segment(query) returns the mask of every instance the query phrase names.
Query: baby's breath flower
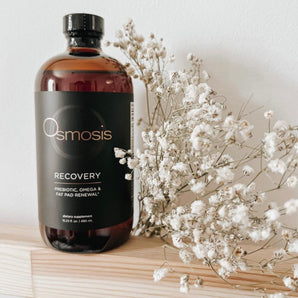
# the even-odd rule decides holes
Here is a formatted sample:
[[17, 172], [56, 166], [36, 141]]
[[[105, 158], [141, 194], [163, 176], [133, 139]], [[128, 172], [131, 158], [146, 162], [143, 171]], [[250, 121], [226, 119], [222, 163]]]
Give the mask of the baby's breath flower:
[[192, 232], [194, 241], [195, 243], [199, 243], [200, 242], [201, 234], [202, 236], [202, 231], [197, 229], [194, 229]]
[[208, 73], [204, 70], [203, 70], [201, 75], [203, 80], [207, 81], [210, 77]]
[[207, 252], [207, 248], [203, 245], [198, 243], [197, 245], [192, 248], [193, 251], [198, 259], [202, 259], [206, 256]]
[[189, 275], [187, 274], [185, 274], [181, 276], [180, 279], [180, 284], [188, 283], [189, 281]]
[[224, 121], [223, 127], [226, 128], [232, 128], [236, 123], [236, 122], [233, 115], [229, 115], [231, 116], [227, 116]]
[[179, 162], [175, 164], [172, 168], [172, 169], [177, 171], [179, 172], [186, 173], [188, 169], [188, 168], [187, 164], [186, 164], [182, 162]]
[[198, 278], [195, 279], [194, 283], [194, 287], [198, 288], [199, 287], [203, 285], [203, 280], [202, 279], [198, 277]]
[[198, 85], [200, 82], [200, 78], [197, 76], [193, 76], [191, 80], [191, 83], [195, 85]]
[[293, 276], [294, 278], [298, 278], [298, 264], [294, 264], [293, 267]]
[[198, 214], [196, 215], [201, 215], [203, 212], [205, 208], [205, 204], [204, 202], [200, 200], [198, 200], [194, 201], [191, 205], [191, 213]]
[[123, 37], [123, 33], [122, 30], [117, 30], [115, 34], [118, 39], [119, 37], [119, 39]]
[[276, 259], [280, 259], [280, 260], [286, 255], [286, 251], [282, 248], [281, 249], [274, 251], [274, 256]]
[[103, 43], [104, 46], [109, 47], [111, 44], [111, 42], [107, 40], [106, 39]]
[[224, 206], [220, 207], [220, 209], [218, 211], [219, 216], [223, 218], [227, 215], [227, 208], [225, 204]]
[[276, 264], [274, 260], [271, 260], [269, 261], [268, 262], [265, 266], [265, 268], [266, 268], [272, 272], [274, 270], [275, 266], [275, 264]]
[[127, 75], [132, 76], [136, 73], [135, 72], [134, 68], [130, 67], [126, 68]]
[[194, 55], [191, 53], [190, 52], [187, 56], [187, 60], [192, 61], [194, 59]]
[[289, 126], [288, 125], [285, 121], [280, 120], [276, 121], [276, 122], [273, 127], [273, 130], [278, 132], [281, 133], [279, 132], [284, 132], [288, 130]]
[[191, 186], [191, 191], [197, 194], [203, 194], [205, 189], [206, 184], [203, 182], [199, 181], [195, 183]]
[[210, 87], [207, 83], [200, 83], [198, 87], [199, 94], [200, 93], [208, 94], [211, 93], [212, 89]]
[[175, 55], [171, 55], [169, 58], [169, 62], [171, 62], [171, 63], [175, 61]]
[[244, 250], [240, 247], [236, 247], [233, 254], [235, 254], [233, 255], [237, 258], [239, 258], [246, 254], [245, 250]]
[[132, 180], [132, 174], [128, 173], [125, 174], [125, 179], [128, 180]]
[[180, 292], [183, 293], [188, 293], [189, 291], [189, 284], [187, 283], [183, 283], [185, 284], [181, 284], [180, 287]]
[[168, 268], [158, 268], [160, 269], [155, 269], [153, 274], [154, 282], [160, 281], [162, 279], [167, 275], [169, 271]]
[[183, 206], [179, 206], [176, 208], [176, 212], [178, 216], [183, 215], [186, 213], [186, 208]]
[[293, 291], [297, 290], [296, 289], [296, 287], [295, 287], [293, 279], [290, 277], [288, 276], [283, 278], [283, 282], [285, 286]]
[[280, 213], [279, 212], [277, 209], [269, 209], [269, 210], [265, 212], [265, 214], [267, 221], [271, 222], [275, 221], [280, 217]]
[[284, 203], [284, 207], [285, 207], [287, 215], [288, 214], [292, 214], [296, 212], [298, 208], [298, 199], [292, 199], [288, 200], [288, 201]]
[[282, 160], [278, 159], [274, 159], [276, 160], [272, 160], [268, 163], [268, 167], [273, 173], [277, 173], [284, 174], [284, 172], [285, 172], [287, 168], [285, 163]]
[[287, 186], [291, 188], [295, 188], [297, 184], [298, 179], [297, 178], [296, 176], [291, 176], [287, 179], [286, 184]]
[[229, 214], [231, 218], [234, 223], [239, 224], [245, 227], [248, 226], [248, 219], [249, 221], [248, 214], [248, 207], [243, 204], [240, 204], [235, 207], [235, 208], [230, 210]]
[[125, 158], [121, 158], [120, 160], [119, 158], [119, 163], [123, 165], [124, 164], [126, 163], [126, 159]]
[[179, 251], [179, 255], [180, 259], [184, 262], [183, 263], [187, 264], [191, 263], [192, 260], [194, 256], [192, 252], [191, 252], [186, 249], [182, 249]]
[[242, 170], [243, 174], [243, 175], [248, 176], [249, 176], [254, 173], [254, 169], [250, 166], [249, 165], [245, 165]]
[[172, 228], [173, 229], [177, 231], [180, 229], [182, 223], [181, 218], [181, 217], [176, 215], [174, 216], [170, 219], [170, 224]]
[[157, 87], [155, 91], [156, 91], [156, 93], [162, 94], [164, 90], [163, 89], [160, 85], [159, 87]]
[[180, 281], [180, 292], [183, 293], [188, 293], [189, 291], [189, 275], [187, 274], [185, 274], [181, 276]]
[[298, 253], [298, 239], [296, 239], [294, 240], [289, 242], [288, 247], [288, 252], [293, 253]]
[[133, 169], [138, 165], [138, 159], [134, 158], [130, 158], [130, 156], [127, 160], [127, 162], [128, 168]]
[[125, 151], [119, 148], [115, 147], [114, 149], [114, 153], [116, 158], [121, 158], [125, 157], [126, 153]]
[[264, 115], [265, 119], [269, 119], [273, 117], [274, 116], [274, 112], [271, 110], [269, 110], [265, 112]]
[[216, 255], [216, 251], [213, 249], [209, 249], [207, 253], [208, 258], [212, 260], [213, 259], [214, 259]]
[[280, 139], [275, 131], [270, 133], [265, 133], [265, 136], [263, 140], [264, 145], [264, 149], [265, 153], [268, 157], [272, 158], [277, 149], [277, 146], [280, 141]]
[[199, 95], [199, 91], [197, 86], [193, 85], [190, 85], [186, 87], [186, 89], [185, 93], [186, 97], [185, 99], [186, 103], [194, 103]]
[[184, 244], [182, 239], [178, 233], [174, 233], [176, 234], [172, 234], [172, 241], [174, 246], [178, 248], [184, 248], [185, 246], [185, 244]]
[[292, 231], [291, 231], [287, 229], [283, 229], [281, 233], [282, 237], [287, 241], [292, 239], [293, 235]]
[[209, 197], [209, 204], [211, 205], [215, 205], [219, 203], [219, 197], [217, 195], [213, 195]]
[[[242, 271], [247, 271], [248, 269], [246, 262], [247, 261], [239, 261], [238, 264], [239, 269]], [[243, 255], [245, 256], [246, 255], [246, 251], [244, 251]]]
[[271, 232], [270, 228], [264, 228], [266, 229], [255, 230], [248, 232], [249, 235], [252, 241], [256, 242], [268, 239], [271, 233]]
[[255, 191], [256, 187], [256, 183], [254, 182], [250, 183], [247, 187], [247, 191], [249, 192], [251, 192]]
[[228, 167], [222, 167], [216, 170], [217, 174], [216, 181], [218, 184], [223, 183], [229, 182], [233, 180], [234, 178], [234, 174], [230, 168]]

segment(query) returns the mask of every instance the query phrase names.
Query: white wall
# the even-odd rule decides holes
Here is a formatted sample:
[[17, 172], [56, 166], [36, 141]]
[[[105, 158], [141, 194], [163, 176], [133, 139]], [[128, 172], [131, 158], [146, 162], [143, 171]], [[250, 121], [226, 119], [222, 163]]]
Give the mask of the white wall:
[[[37, 224], [37, 210], [35, 156], [34, 111], [33, 85], [36, 72], [42, 63], [51, 56], [64, 51], [66, 44], [62, 31], [62, 18], [64, 14], [75, 12], [85, 12], [99, 14], [105, 18], [106, 30], [105, 39], [112, 39], [116, 30], [130, 17], [134, 19], [138, 30], [146, 35], [152, 32], [164, 37], [167, 46], [177, 57], [176, 67], [185, 67], [185, 56], [190, 50], [204, 59], [207, 71], [212, 75], [211, 85], [220, 93], [225, 95], [232, 100], [234, 106], [239, 106], [239, 102], [253, 94], [253, 106], [265, 104], [275, 110], [278, 117], [297, 124], [298, 94], [298, 1], [294, 0], [224, 0], [163, 0], [149, 0], [145, 1], [135, 0], [81, 0], [63, 1], [59, 0], [43, 1], [39, 0], [21, 1], [11, 0], [0, 3], [0, 84], [1, 88], [0, 123], [1, 144], [0, 149], [0, 222], [27, 224]], [[116, 49], [107, 49], [108, 53], [119, 59], [123, 58]], [[134, 100], [140, 99], [142, 90], [138, 86]], [[297, 197], [297, 190], [289, 194]]]

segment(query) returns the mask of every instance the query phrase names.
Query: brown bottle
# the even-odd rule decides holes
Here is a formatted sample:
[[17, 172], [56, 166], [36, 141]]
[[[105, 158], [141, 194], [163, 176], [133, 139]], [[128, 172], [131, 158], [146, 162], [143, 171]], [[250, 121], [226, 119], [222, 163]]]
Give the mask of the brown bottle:
[[40, 231], [44, 242], [49, 246], [67, 252], [98, 252], [118, 246], [128, 239], [132, 224], [132, 182], [124, 179], [126, 170], [114, 156], [114, 147], [127, 149], [132, 147], [132, 127], [133, 92], [131, 79], [126, 73], [124, 68], [118, 61], [103, 54], [100, 47], [100, 41], [103, 34], [103, 19], [99, 16], [87, 14], [70, 14], [63, 17], [64, 32], [68, 41], [68, 48], [66, 52], [47, 61], [41, 68], [37, 75], [35, 87], [38, 196]]

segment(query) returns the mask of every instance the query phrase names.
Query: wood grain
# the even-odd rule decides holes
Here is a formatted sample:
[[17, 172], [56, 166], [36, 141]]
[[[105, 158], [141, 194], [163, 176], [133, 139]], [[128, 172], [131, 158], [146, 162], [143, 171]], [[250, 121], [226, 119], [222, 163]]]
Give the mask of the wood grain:
[[[60, 252], [45, 246], [42, 242], [37, 227], [23, 226], [16, 226], [5, 224], [0, 224], [0, 293], [25, 297], [143, 297], [224, 297], [228, 298], [241, 297], [261, 297], [260, 293], [254, 290], [253, 285], [263, 281], [270, 293], [286, 289], [282, 285], [274, 284], [265, 284], [273, 280], [273, 276], [255, 271], [242, 272], [229, 278], [231, 283], [241, 285], [241, 290], [232, 288], [221, 280], [207, 267], [199, 263], [188, 266], [183, 264], [177, 257], [176, 253], [168, 249], [166, 254], [168, 262], [176, 270], [160, 282], [154, 283], [152, 278], [153, 270], [159, 267], [163, 262], [163, 243], [156, 239], [145, 239], [141, 237], [133, 237], [124, 245], [116, 249], [100, 254], [71, 254]], [[190, 271], [193, 277], [200, 276], [204, 281], [204, 285], [199, 288], [192, 287], [190, 292], [187, 296], [179, 292], [179, 275]], [[269, 251], [261, 251], [260, 258], [265, 254], [273, 253]], [[298, 297], [297, 292], [290, 295]], [[283, 265], [290, 267], [291, 263]]]

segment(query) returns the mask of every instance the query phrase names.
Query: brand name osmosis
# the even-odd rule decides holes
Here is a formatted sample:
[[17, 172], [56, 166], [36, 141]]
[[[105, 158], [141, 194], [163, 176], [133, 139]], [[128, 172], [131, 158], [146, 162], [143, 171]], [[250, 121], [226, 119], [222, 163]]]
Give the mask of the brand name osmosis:
[[46, 118], [43, 122], [43, 131], [46, 136], [52, 138], [54, 138], [59, 141], [88, 141], [92, 140], [94, 141], [107, 140], [111, 140], [112, 138], [112, 131], [103, 129], [103, 125], [101, 125], [101, 129], [99, 130], [95, 130], [91, 131], [87, 130], [80, 131], [76, 130], [61, 130], [59, 129], [59, 125], [56, 119], [52, 118]]

